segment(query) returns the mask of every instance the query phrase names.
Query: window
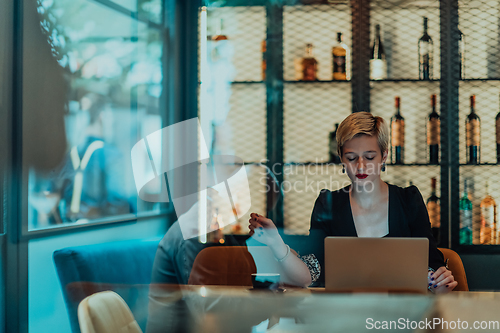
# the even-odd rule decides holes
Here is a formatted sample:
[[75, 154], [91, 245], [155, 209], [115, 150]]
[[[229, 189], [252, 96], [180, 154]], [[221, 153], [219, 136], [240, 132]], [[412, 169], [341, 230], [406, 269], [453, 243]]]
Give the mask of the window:
[[[36, 229], [69, 223], [83, 223], [130, 214], [161, 211], [163, 204], [138, 200], [131, 164], [131, 148], [142, 138], [163, 127], [165, 116], [162, 106], [163, 77], [162, 72], [163, 42], [161, 36], [161, 1], [123, 1], [46, 0], [37, 2], [37, 14], [30, 8], [25, 8], [23, 51], [25, 55], [23, 63], [23, 160], [31, 165], [31, 159], [43, 158], [45, 171], [30, 168], [28, 172], [28, 229]], [[50, 57], [44, 57], [44, 50], [35, 50], [30, 37], [31, 16], [36, 16]], [[39, 71], [30, 71], [31, 66], [47, 69], [43, 78]], [[50, 133], [42, 127], [50, 122]]]

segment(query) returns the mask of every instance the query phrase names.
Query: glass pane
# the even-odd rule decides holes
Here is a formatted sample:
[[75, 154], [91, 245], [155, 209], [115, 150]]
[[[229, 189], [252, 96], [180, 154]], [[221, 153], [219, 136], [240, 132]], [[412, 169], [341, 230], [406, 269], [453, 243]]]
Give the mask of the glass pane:
[[[284, 225], [286, 234], [308, 234], [311, 214], [314, 203], [323, 188], [334, 190], [347, 185], [348, 177], [340, 172], [342, 168], [337, 165], [327, 163], [334, 162], [330, 156], [330, 137], [336, 125], [351, 113], [352, 105], [350, 75], [350, 51], [352, 47], [351, 8], [348, 2], [329, 5], [306, 5], [288, 6], [284, 7], [283, 20], [284, 104], [284, 155], [286, 165], [284, 171], [285, 180], [283, 184], [284, 200]], [[341, 44], [346, 52], [337, 58], [337, 50]], [[311, 58], [315, 64], [312, 71], [308, 71], [308, 62]], [[334, 53], [336, 59], [345, 61], [340, 67], [334, 60]]]
[[4, 233], [4, 226], [7, 222], [10, 214], [10, 207], [14, 207], [15, 200], [8, 195], [11, 191], [13, 177], [11, 175], [11, 141], [10, 137], [11, 133], [11, 123], [12, 107], [11, 98], [12, 94], [13, 42], [14, 37], [13, 24], [13, 19], [14, 15], [13, 6], [14, 2], [8, 1], [0, 1], [0, 45], [3, 45], [0, 49], [0, 261], [0, 320], [2, 328], [0, 328], [0, 333], [5, 333], [6, 321], [6, 307], [13, 304], [17, 304], [17, 300], [13, 300], [7, 305], [5, 294], [7, 290], [4, 279], [7, 275], [6, 270], [8, 270], [7, 257], [5, 252], [7, 247], [4, 243], [7, 237]]
[[200, 47], [199, 60], [200, 78], [199, 115], [204, 137], [211, 156], [220, 155], [235, 155], [245, 162], [251, 199], [244, 196], [231, 195], [235, 208], [249, 206], [253, 207], [234, 223], [224, 229], [224, 233], [243, 234], [248, 233], [247, 223], [250, 212], [255, 211], [265, 212], [266, 196], [265, 188], [267, 171], [260, 163], [266, 160], [266, 88], [263, 82], [263, 46], [265, 41], [266, 23], [265, 7], [261, 6], [220, 7], [214, 6], [200, 8]]
[[115, 3], [134, 13], [138, 13], [139, 17], [144, 20], [148, 20], [157, 23], [161, 23], [162, 13], [162, 0], [111, 0]]
[[[59, 0], [39, 2], [38, 15], [44, 35], [52, 49], [52, 58], [39, 56], [35, 61], [28, 56], [30, 38], [24, 39], [23, 104], [24, 161], [34, 158], [46, 158], [46, 173], [30, 169], [28, 189], [29, 213], [29, 229], [40, 228], [55, 224], [80, 222], [126, 214], [135, 214], [147, 211], [159, 211], [161, 204], [138, 200], [132, 169], [131, 148], [145, 136], [164, 127], [160, 110], [160, 99], [162, 92], [162, 42], [159, 31], [150, 28], [145, 24], [96, 2]], [[48, 153], [64, 149], [63, 161], [50, 166], [51, 156], [38, 156], [36, 152], [51, 143], [53, 147]], [[42, 118], [43, 108], [64, 111], [50, 113], [65, 117], [63, 121]], [[44, 84], [40, 81], [40, 70], [32, 71], [36, 68], [48, 68]], [[42, 122], [51, 129], [46, 132], [39, 131], [36, 124]]]
[[13, 179], [10, 175], [10, 165], [11, 161], [10, 150], [10, 145], [12, 105], [12, 86], [13, 36], [14, 32], [12, 28], [13, 20], [13, 7], [11, 2], [0, 2], [0, 45], [4, 45], [0, 49], [0, 157], [0, 234], [4, 234], [4, 220], [7, 215], [8, 204], [6, 195], [9, 191], [9, 185], [8, 180]]
[[115, 3], [133, 12], [137, 11], [138, 3], [138, 1], [136, 0], [111, 0]]
[[150, 21], [160, 24], [162, 21], [163, 5], [162, 7], [163, 1], [161, 0], [138, 0], [138, 13], [141, 18], [146, 18]]

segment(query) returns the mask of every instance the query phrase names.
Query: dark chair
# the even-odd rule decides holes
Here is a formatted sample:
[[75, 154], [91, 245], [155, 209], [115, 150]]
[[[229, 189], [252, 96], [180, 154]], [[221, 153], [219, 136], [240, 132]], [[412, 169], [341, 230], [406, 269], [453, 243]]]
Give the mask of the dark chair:
[[77, 312], [78, 305], [85, 298], [97, 292], [108, 290], [112, 290], [118, 293], [126, 302], [143, 331], [146, 327], [148, 303], [148, 293], [152, 269], [159, 239], [153, 240], [137, 240], [114, 242], [102, 244], [70, 247], [55, 251], [53, 257], [61, 285], [73, 333], [80, 333]]

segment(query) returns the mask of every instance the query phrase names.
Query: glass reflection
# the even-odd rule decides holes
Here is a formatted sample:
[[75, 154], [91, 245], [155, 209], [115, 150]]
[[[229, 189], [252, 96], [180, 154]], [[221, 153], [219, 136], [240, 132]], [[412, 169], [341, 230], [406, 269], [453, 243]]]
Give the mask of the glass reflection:
[[[119, 215], [160, 209], [160, 204], [138, 201], [131, 168], [130, 152], [132, 147], [138, 140], [162, 127], [162, 117], [159, 109], [162, 92], [162, 42], [159, 31], [149, 25], [99, 3], [86, 1], [45, 0], [37, 2], [40, 26], [50, 45], [53, 56], [59, 64], [70, 87], [67, 95], [64, 119], [67, 149], [64, 161], [48, 173], [30, 170], [28, 187], [29, 215], [29, 228], [34, 229], [67, 222], [82, 222]], [[154, 0], [120, 4], [125, 8], [138, 13], [142, 21], [161, 22], [161, 1]], [[30, 80], [31, 73], [24, 72], [24, 80]]]

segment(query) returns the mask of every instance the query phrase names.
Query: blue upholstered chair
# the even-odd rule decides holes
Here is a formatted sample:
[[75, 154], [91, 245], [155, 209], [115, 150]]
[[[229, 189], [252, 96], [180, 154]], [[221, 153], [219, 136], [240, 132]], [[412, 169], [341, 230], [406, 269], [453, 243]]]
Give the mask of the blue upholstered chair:
[[77, 312], [79, 303], [86, 297], [98, 292], [106, 290], [112, 290], [118, 293], [126, 302], [143, 331], [145, 330], [147, 318], [149, 284], [151, 280], [151, 273], [159, 239], [152, 240], [137, 240], [114, 242], [102, 244], [70, 247], [55, 251], [53, 257], [61, 285], [73, 333], [80, 333]]

